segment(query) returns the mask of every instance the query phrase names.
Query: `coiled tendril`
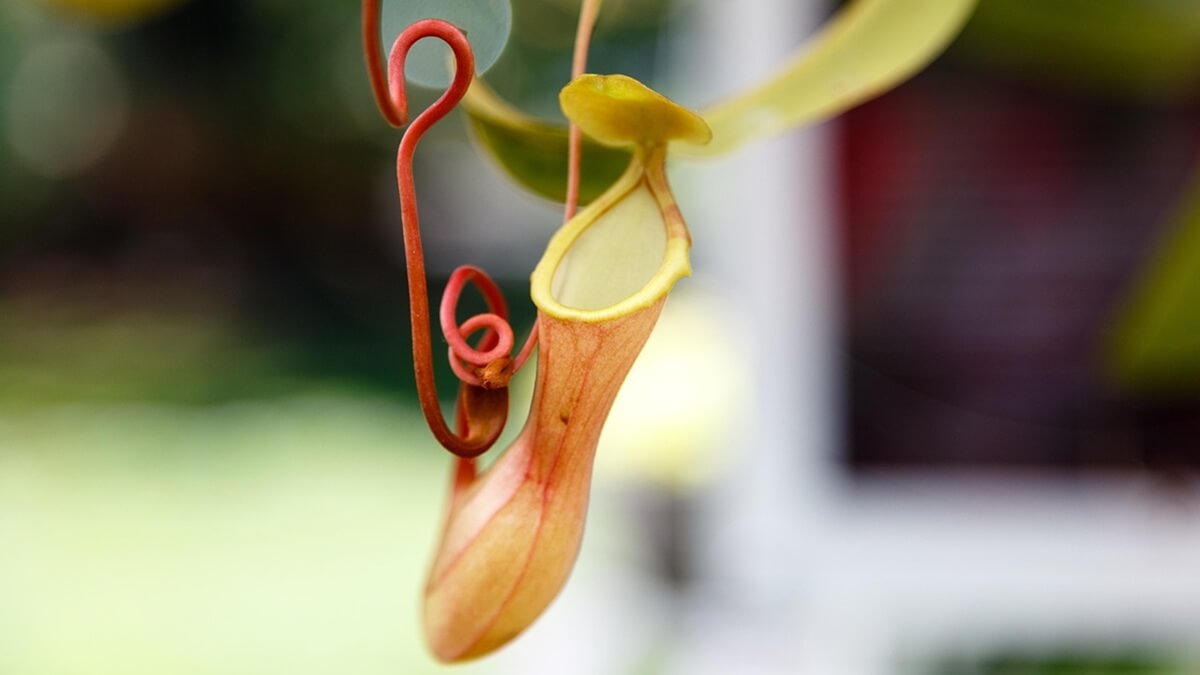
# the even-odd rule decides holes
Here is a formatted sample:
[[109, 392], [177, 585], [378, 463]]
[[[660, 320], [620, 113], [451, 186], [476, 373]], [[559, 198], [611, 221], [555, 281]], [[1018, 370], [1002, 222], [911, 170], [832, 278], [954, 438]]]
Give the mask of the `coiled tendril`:
[[[457, 105], [466, 93], [474, 76], [474, 56], [464, 33], [456, 27], [439, 19], [426, 19], [410, 25], [397, 37], [384, 66], [380, 32], [380, 0], [363, 0], [363, 34], [369, 77], [376, 102], [384, 118], [397, 129], [408, 123], [404, 70], [406, 56], [417, 41], [429, 37], [440, 39], [452, 49], [455, 65], [454, 79], [440, 98], [411, 122], [402, 137], [397, 154], [397, 176], [405, 248], [413, 342], [414, 371], [422, 410], [433, 434], [446, 449], [462, 458], [479, 456], [496, 442], [507, 415], [507, 387], [510, 377], [526, 362], [536, 343], [536, 323], [520, 353], [513, 359], [514, 333], [507, 319], [507, 307], [498, 286], [481, 269], [471, 266], [458, 267], [450, 277], [439, 308], [440, 325], [449, 347], [450, 367], [463, 383], [458, 399], [457, 434], [450, 430], [442, 414], [434, 381], [426, 277], [412, 167], [414, 154], [421, 137]], [[490, 310], [457, 324], [456, 306], [467, 283], [473, 283], [482, 294]], [[480, 330], [485, 332], [475, 348], [466, 340]]]

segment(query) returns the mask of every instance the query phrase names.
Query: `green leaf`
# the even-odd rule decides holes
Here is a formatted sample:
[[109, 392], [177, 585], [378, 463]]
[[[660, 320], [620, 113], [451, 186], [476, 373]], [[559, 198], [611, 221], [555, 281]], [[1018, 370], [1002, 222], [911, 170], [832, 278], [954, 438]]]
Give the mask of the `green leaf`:
[[[567, 171], [568, 143], [567, 128], [526, 116], [499, 99], [481, 80], [476, 79], [463, 102], [469, 124], [478, 142], [506, 173], [524, 187], [544, 197], [559, 202], [565, 201]], [[586, 204], [598, 197], [624, 173], [632, 158], [631, 150], [605, 147], [584, 136], [581, 158], [580, 204]]]
[[706, 146], [680, 147], [679, 151], [688, 155], [711, 156], [726, 154], [744, 143], [784, 132], [798, 126], [827, 119], [880, 94], [914, 75], [940, 54], [962, 28], [977, 0], [855, 0], [832, 19], [807, 47], [802, 48], [776, 75], [757, 87], [701, 112], [713, 131], [714, 141]]
[[[832, 19], [809, 46], [804, 47], [770, 80], [700, 114], [713, 130], [713, 142], [706, 146], [677, 145], [675, 155], [712, 156], [731, 152], [745, 143], [836, 115], [902, 82], [933, 60], [959, 32], [977, 0], [856, 0]], [[567, 127], [530, 118], [506, 104], [478, 80], [463, 102], [471, 125], [484, 148], [519, 184], [556, 201], [564, 200], [567, 162]], [[629, 153], [598, 145], [585, 137], [580, 202], [591, 201], [617, 180], [628, 163]]]
[[1192, 186], [1159, 249], [1152, 256], [1142, 277], [1135, 284], [1129, 301], [1119, 315], [1109, 348], [1109, 365], [1121, 385], [1138, 390], [1166, 390], [1200, 386], [1200, 171], [1198, 169]]

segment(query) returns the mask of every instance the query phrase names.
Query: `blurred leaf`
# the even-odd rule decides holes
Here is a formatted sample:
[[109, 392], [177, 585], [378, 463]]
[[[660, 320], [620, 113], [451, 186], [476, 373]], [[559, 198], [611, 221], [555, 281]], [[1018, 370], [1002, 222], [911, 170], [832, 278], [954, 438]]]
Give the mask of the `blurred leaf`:
[[1182, 96], [1194, 91], [1200, 76], [1200, 4], [1194, 0], [1056, 0], [983, 0], [957, 43], [966, 54], [993, 67], [1016, 71], [1019, 75], [1049, 81], [1052, 85], [1163, 98]]
[[[833, 18], [810, 45], [802, 50], [770, 80], [724, 103], [701, 112], [713, 131], [714, 142], [704, 147], [682, 146], [677, 151], [685, 155], [710, 156], [725, 154], [748, 142], [838, 114], [911, 77], [941, 52], [962, 27], [976, 0], [857, 0]], [[565, 191], [567, 128], [531, 118], [503, 102], [478, 81], [464, 101], [471, 124], [484, 147], [518, 183], [542, 195], [562, 202]], [[585, 142], [581, 201], [591, 201], [621, 175], [629, 154]]]
[[[558, 202], [565, 201], [567, 167], [567, 127], [540, 121], [525, 115], [502, 101], [481, 80], [476, 79], [463, 103], [470, 125], [479, 143], [517, 183], [538, 194]], [[585, 137], [583, 144], [580, 203], [585, 204], [596, 198], [623, 174], [631, 159], [630, 150], [605, 147]]]
[[1120, 383], [1140, 389], [1157, 389], [1200, 386], [1200, 171], [1196, 173], [1190, 191], [1159, 249], [1152, 257], [1141, 279], [1136, 282], [1131, 300], [1119, 317], [1110, 350], [1111, 365]]
[[834, 116], [877, 95], [911, 77], [941, 53], [959, 31], [975, 6], [975, 0], [856, 0], [841, 11], [770, 80], [701, 113], [713, 131], [713, 142], [706, 146], [679, 148], [683, 154], [702, 156], [724, 155], [745, 143]]

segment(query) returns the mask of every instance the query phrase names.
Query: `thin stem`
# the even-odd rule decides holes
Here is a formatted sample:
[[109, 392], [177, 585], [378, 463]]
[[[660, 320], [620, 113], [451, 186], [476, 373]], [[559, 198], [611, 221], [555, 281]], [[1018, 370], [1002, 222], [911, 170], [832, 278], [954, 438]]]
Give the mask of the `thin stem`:
[[[588, 52], [602, 0], [583, 0], [582, 2], [574, 49], [572, 68], [572, 80], [586, 72]], [[578, 207], [581, 173], [582, 133], [578, 126], [571, 122], [569, 129], [567, 189], [564, 211], [564, 224], [576, 214]], [[512, 364], [512, 372], [518, 372], [530, 357], [538, 341], [539, 329], [536, 321], [525, 343]]]
[[535, 322], [521, 350], [512, 362], [511, 370], [514, 374], [522, 368], [530, 357], [534, 349], [537, 345], [539, 337], [539, 324], [535, 318]]
[[[602, 0], [583, 0], [581, 8], [574, 49], [572, 68], [572, 80], [582, 75], [586, 71], [589, 46]], [[581, 177], [582, 132], [576, 124], [571, 123], [569, 129], [567, 193], [564, 214], [564, 223], [570, 220], [577, 212]]]
[[[393, 100], [404, 101], [403, 73], [404, 59], [409, 48], [420, 38], [429, 36], [438, 37], [447, 43], [454, 53], [456, 68], [454, 80], [445, 93], [428, 109], [416, 118], [402, 138], [397, 155], [397, 179], [401, 205], [403, 238], [405, 242], [412, 330], [414, 372], [422, 409], [433, 434], [442, 445], [456, 454], [469, 454], [486, 449], [481, 442], [458, 436], [451, 431], [443, 418], [437, 393], [433, 367], [426, 279], [412, 166], [416, 148], [423, 134], [452, 109], [466, 92], [473, 74], [473, 56], [464, 36], [459, 30], [443, 22], [426, 20], [409, 27], [398, 37], [388, 61], [389, 87]], [[399, 88], [390, 86], [398, 76], [402, 79]], [[405, 106], [396, 106], [395, 113], [402, 113]]]

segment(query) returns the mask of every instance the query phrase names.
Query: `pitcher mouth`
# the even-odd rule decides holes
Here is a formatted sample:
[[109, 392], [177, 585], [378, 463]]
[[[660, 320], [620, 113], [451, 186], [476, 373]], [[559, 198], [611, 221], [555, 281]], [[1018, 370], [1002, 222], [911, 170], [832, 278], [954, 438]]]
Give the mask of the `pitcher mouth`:
[[692, 273], [688, 256], [691, 241], [665, 184], [656, 174], [662, 170], [664, 148], [637, 152], [628, 170], [608, 191], [567, 223], [555, 234], [531, 277], [531, 296], [538, 308], [552, 317], [583, 322], [602, 322], [622, 317], [653, 305], [668, 293], [677, 280]]

